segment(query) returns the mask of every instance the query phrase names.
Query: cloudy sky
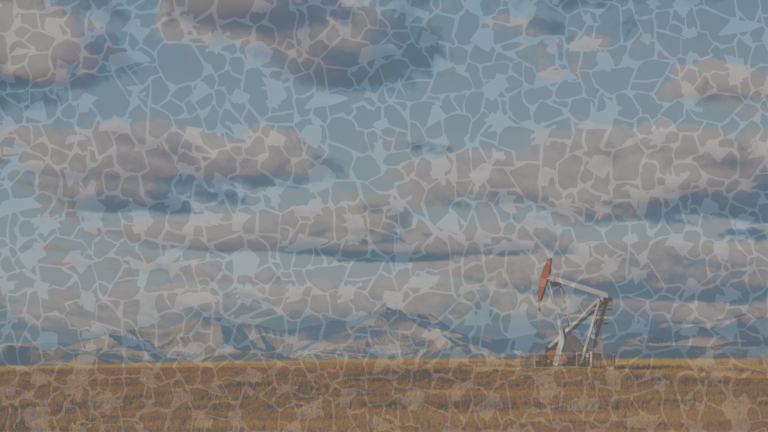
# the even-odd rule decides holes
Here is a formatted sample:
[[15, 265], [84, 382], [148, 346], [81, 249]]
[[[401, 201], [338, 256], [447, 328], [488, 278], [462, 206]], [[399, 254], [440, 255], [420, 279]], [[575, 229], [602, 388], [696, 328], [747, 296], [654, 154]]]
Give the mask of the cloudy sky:
[[[641, 338], [646, 353], [687, 355], [687, 349], [668, 344], [695, 336], [730, 338], [734, 355], [766, 355], [768, 260], [768, 10], [753, 0], [598, 1], [316, 0], [0, 1], [0, 286], [3, 320], [0, 344], [68, 345], [99, 334], [179, 322], [194, 311], [282, 329], [366, 314], [384, 306], [433, 315], [463, 334], [493, 338], [523, 337], [539, 330], [534, 287], [546, 259], [552, 256], [556, 275], [605, 290], [615, 299], [606, 342]], [[547, 297], [542, 306], [542, 328], [551, 328], [555, 304]], [[572, 313], [593, 300], [576, 294], [567, 305]]]

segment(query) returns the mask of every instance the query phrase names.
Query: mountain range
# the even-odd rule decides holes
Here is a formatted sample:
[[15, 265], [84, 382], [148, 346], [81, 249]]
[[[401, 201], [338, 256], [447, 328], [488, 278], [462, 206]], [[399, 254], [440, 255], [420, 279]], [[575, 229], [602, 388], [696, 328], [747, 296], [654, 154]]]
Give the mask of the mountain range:
[[[254, 361], [292, 359], [353, 359], [376, 358], [400, 359], [457, 358], [497, 358], [522, 356], [515, 346], [525, 351], [542, 349], [544, 342], [556, 336], [557, 331], [552, 328], [512, 339], [492, 339], [467, 336], [456, 331], [430, 314], [416, 314], [388, 308], [382, 308], [372, 313], [344, 320], [329, 320], [322, 324], [282, 330], [264, 326], [234, 322], [226, 319], [196, 316], [166, 327], [155, 326], [108, 334], [64, 347], [39, 348], [33, 345], [0, 345], [0, 365], [24, 365], [74, 363], [89, 364], [94, 363], [107, 364], [151, 362]], [[719, 319], [700, 324], [660, 324], [651, 332], [624, 331], [615, 336], [604, 330], [605, 352], [628, 356], [651, 355], [661, 357], [733, 356], [738, 357], [765, 356], [765, 342], [759, 329], [763, 323], [744, 315], [733, 318]]]
[[349, 320], [336, 320], [291, 331], [282, 331], [263, 326], [233, 322], [225, 319], [197, 316], [166, 328], [149, 327], [118, 333], [111, 333], [65, 347], [42, 348], [10, 345], [0, 346], [0, 364], [17, 365], [75, 363], [95, 363], [106, 364], [148, 362], [255, 361], [283, 359], [390, 358], [399, 359], [434, 358], [493, 358], [522, 354], [510, 349], [510, 339], [494, 340], [483, 338], [473, 338], [451, 331], [450, 327], [428, 314], [415, 314], [388, 308], [382, 308], [372, 313]]

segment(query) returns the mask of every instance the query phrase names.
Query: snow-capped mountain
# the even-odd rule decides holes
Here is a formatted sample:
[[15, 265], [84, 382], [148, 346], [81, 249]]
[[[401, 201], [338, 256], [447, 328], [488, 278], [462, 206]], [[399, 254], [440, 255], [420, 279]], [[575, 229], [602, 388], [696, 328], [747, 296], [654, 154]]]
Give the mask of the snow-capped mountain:
[[455, 358], [517, 356], [519, 352], [509, 350], [510, 340], [471, 339], [453, 331], [449, 327], [429, 314], [414, 314], [388, 308], [382, 308], [372, 313], [343, 320], [334, 320], [317, 325], [282, 331], [263, 326], [239, 323], [217, 318], [195, 317], [166, 328], [149, 327], [120, 333], [108, 334], [63, 348], [45, 348], [6, 346], [0, 352], [0, 358], [7, 364], [30, 364], [72, 362], [77, 363], [107, 363], [138, 362], [255, 360], [313, 358], [320, 359], [343, 358], [349, 359], [378, 358], [405, 359], [450, 357]]

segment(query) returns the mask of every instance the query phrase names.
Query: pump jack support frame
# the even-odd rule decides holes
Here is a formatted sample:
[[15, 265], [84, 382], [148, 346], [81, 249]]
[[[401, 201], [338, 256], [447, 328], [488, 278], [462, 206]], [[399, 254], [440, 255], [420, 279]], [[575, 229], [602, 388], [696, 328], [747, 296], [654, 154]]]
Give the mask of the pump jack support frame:
[[[604, 322], [605, 314], [609, 307], [613, 299], [609, 297], [606, 292], [589, 287], [551, 275], [547, 275], [550, 263], [548, 262], [545, 271], [546, 276], [542, 279], [541, 283], [545, 283], [549, 285], [565, 285], [597, 296], [599, 298], [594, 301], [563, 331], [562, 337], [567, 338], [576, 328], [590, 318], [590, 326], [583, 347], [581, 357], [585, 363], [589, 357], [590, 359], [597, 345], [601, 329]], [[561, 336], [558, 335], [546, 345], [547, 350], [559, 345]], [[539, 301], [543, 293], [541, 287], [540, 289]], [[587, 353], [591, 354], [587, 357]]]

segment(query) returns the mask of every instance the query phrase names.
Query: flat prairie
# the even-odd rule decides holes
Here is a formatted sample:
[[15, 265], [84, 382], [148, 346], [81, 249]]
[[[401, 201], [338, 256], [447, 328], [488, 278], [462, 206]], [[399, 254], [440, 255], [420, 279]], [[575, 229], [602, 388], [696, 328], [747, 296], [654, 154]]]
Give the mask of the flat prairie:
[[442, 360], [326, 360], [173, 364], [77, 365], [10, 367], [0, 368], [0, 430], [17, 431], [366, 431], [448, 431], [469, 430], [552, 431], [768, 431], [768, 360], [749, 360], [621, 359], [613, 369], [530, 369], [517, 360]]

